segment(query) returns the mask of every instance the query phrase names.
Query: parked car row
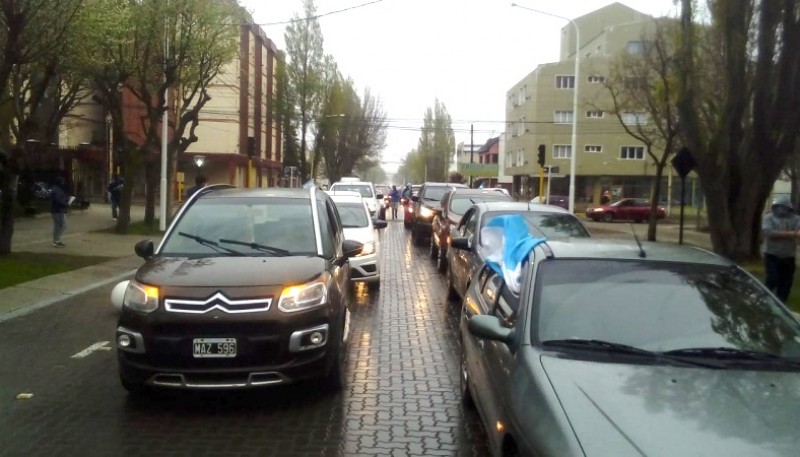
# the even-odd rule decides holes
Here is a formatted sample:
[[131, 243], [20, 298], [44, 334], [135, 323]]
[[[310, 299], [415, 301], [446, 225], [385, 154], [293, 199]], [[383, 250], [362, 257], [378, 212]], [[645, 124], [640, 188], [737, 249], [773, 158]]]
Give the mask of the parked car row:
[[375, 230], [386, 227], [386, 221], [372, 219], [368, 201], [375, 201], [372, 188], [362, 189], [355, 183], [347, 183], [357, 191], [341, 191], [336, 183], [328, 193], [313, 189], [238, 189], [226, 185], [208, 186], [193, 194], [179, 211], [157, 247], [149, 240], [136, 244], [136, 253], [146, 261], [130, 280], [119, 283], [112, 293], [112, 303], [120, 310], [116, 335], [119, 374], [122, 385], [134, 395], [152, 388], [210, 389], [231, 389], [283, 384], [314, 378], [321, 379], [323, 389], [341, 389], [350, 330], [350, 313], [354, 282], [366, 282], [371, 289], [380, 286], [379, 243]]

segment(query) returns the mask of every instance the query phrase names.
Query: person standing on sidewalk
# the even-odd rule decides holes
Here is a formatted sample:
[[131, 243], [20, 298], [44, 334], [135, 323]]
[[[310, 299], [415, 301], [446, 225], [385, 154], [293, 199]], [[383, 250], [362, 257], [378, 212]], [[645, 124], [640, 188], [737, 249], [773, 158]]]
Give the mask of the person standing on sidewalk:
[[787, 302], [792, 287], [796, 264], [797, 239], [800, 238], [800, 216], [794, 213], [794, 208], [788, 195], [777, 196], [773, 201], [771, 212], [766, 214], [762, 221], [762, 230], [764, 241], [765, 284], [783, 303]]
[[389, 193], [393, 219], [397, 219], [397, 213], [398, 205], [401, 199], [401, 195], [396, 186], [397, 185], [392, 185], [392, 189]]
[[123, 186], [123, 180], [118, 174], [114, 174], [111, 181], [108, 186], [109, 200], [111, 207], [113, 220], [117, 220], [120, 201], [121, 199], [121, 193]]
[[50, 196], [51, 212], [53, 220], [53, 246], [60, 248], [66, 247], [61, 240], [62, 235], [66, 229], [66, 215], [69, 204], [69, 198], [65, 190], [66, 186], [64, 177], [59, 175], [56, 179], [56, 181], [51, 190]]
[[206, 186], [207, 182], [207, 178], [203, 175], [198, 175], [195, 179], [195, 185], [187, 190], [186, 195], [187, 200], [195, 193], [199, 190]]

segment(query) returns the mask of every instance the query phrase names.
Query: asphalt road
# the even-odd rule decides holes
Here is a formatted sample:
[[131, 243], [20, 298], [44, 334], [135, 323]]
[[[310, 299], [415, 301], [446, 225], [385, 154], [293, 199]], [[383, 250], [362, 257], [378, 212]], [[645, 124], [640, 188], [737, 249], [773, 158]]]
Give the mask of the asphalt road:
[[111, 284], [0, 324], [0, 456], [315, 456], [406, 455], [487, 456], [484, 431], [473, 411], [462, 408], [459, 397], [457, 320], [460, 305], [447, 302], [445, 282], [426, 255], [425, 248], [414, 247], [401, 223], [390, 221], [381, 241], [383, 286], [370, 296], [365, 288], [358, 287], [358, 300], [354, 308], [353, 329], [348, 365], [349, 385], [338, 395], [323, 395], [314, 383], [235, 393], [194, 393], [172, 392], [141, 399], [130, 398], [118, 382], [113, 342], [117, 316], [108, 303]]

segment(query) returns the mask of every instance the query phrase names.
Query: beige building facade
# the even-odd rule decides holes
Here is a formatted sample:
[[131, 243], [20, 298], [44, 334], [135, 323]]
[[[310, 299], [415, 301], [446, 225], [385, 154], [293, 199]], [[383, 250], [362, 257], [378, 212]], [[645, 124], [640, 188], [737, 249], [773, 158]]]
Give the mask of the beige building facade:
[[[655, 168], [642, 143], [627, 134], [616, 115], [608, 111], [613, 106], [605, 84], [611, 66], [620, 55], [641, 53], [647, 47], [647, 38], [655, 32], [655, 19], [621, 4], [614, 3], [574, 20], [580, 31], [581, 40], [579, 70], [577, 82], [575, 76], [575, 29], [570, 23], [562, 29], [560, 61], [540, 65], [507, 91], [506, 110], [506, 152], [503, 167], [506, 174], [514, 177], [514, 191], [522, 197], [535, 197], [546, 187], [546, 177], [540, 181], [541, 171], [538, 161], [538, 146], [545, 145], [545, 165], [557, 167], [550, 176], [550, 195], [568, 195], [572, 140], [573, 118], [577, 116], [577, 149], [575, 159], [575, 205], [597, 203], [603, 191], [610, 190], [618, 197], [649, 197]], [[642, 112], [623, 113], [623, 121], [628, 123], [647, 122], [647, 116]], [[576, 111], [573, 100], [576, 83], [579, 91]]]

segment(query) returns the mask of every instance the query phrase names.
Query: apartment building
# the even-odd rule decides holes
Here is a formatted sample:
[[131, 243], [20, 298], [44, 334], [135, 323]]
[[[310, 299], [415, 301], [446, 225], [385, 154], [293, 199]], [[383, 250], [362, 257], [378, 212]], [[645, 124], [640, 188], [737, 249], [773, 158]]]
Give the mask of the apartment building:
[[[540, 65], [507, 91], [506, 110], [506, 158], [502, 165], [506, 174], [513, 176], [513, 190], [526, 198], [538, 195], [540, 172], [537, 157], [538, 145], [545, 145], [545, 161], [547, 166], [557, 167], [559, 172], [551, 174], [551, 195], [568, 195], [570, 164], [572, 153], [572, 120], [577, 116], [577, 149], [575, 159], [575, 203], [597, 202], [602, 192], [608, 188], [618, 196], [649, 197], [655, 166], [648, 157], [643, 145], [625, 132], [616, 116], [602, 108], [613, 106], [604, 83], [614, 59], [622, 53], [641, 53], [655, 29], [655, 19], [619, 3], [614, 3], [573, 20], [581, 32], [579, 78], [575, 79], [575, 29], [570, 23], [561, 30], [560, 61]], [[623, 121], [629, 123], [646, 122], [646, 116], [642, 111], [623, 114]], [[580, 91], [576, 111], [573, 98], [576, 85]]]

